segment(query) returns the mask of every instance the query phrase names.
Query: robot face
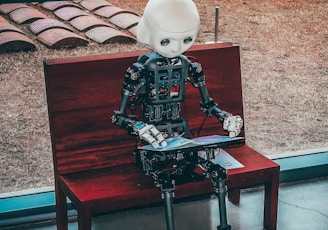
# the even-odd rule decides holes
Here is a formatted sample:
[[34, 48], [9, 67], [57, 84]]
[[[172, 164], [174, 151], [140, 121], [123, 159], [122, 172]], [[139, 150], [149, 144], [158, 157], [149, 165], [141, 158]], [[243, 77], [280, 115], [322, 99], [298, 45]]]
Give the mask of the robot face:
[[177, 56], [183, 53], [190, 48], [194, 41], [197, 35], [197, 29], [191, 30], [191, 31], [176, 33], [178, 32], [171, 32], [171, 33], [158, 29], [151, 37], [151, 45], [156, 52], [165, 57], [172, 58]]
[[192, 0], [149, 0], [142, 17], [137, 28], [137, 38], [139, 42], [144, 43], [152, 47], [156, 52], [165, 57], [171, 58], [179, 55], [186, 51], [194, 42], [198, 33], [199, 23], [199, 15], [196, 6]]

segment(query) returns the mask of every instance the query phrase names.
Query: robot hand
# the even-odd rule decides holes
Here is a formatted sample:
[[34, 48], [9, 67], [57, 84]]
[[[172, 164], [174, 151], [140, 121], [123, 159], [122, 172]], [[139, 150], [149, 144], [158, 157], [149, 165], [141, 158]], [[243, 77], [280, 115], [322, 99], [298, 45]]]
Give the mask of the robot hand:
[[155, 126], [146, 124], [142, 122], [137, 122], [134, 126], [133, 128], [136, 133], [138, 134], [141, 139], [152, 145], [152, 147], [156, 149], [160, 147], [164, 147], [168, 144], [167, 143], [161, 132], [159, 132]]
[[236, 115], [238, 116], [230, 116], [225, 118], [223, 124], [223, 129], [228, 131], [229, 133], [229, 137], [234, 137], [238, 136], [241, 131], [241, 129], [243, 125], [243, 120], [240, 116]]

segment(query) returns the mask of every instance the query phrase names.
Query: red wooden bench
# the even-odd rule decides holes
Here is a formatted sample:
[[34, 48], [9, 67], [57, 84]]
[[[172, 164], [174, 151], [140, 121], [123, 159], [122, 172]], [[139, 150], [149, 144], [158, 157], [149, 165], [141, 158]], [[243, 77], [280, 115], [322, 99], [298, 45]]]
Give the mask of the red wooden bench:
[[[44, 65], [54, 165], [57, 223], [57, 230], [67, 229], [67, 197], [71, 200], [78, 213], [78, 223], [79, 229], [91, 229], [91, 217], [96, 214], [144, 206], [162, 202], [159, 189], [154, 187], [152, 178], [143, 174], [142, 169], [135, 165], [132, 153], [135, 143], [135, 138], [130, 136], [123, 130], [112, 124], [110, 118], [113, 111], [118, 107], [123, 79], [126, 69], [134, 63], [139, 55], [146, 51], [131, 52], [82, 57], [45, 60]], [[243, 108], [241, 82], [239, 47], [226, 43], [220, 44], [202, 45], [194, 46], [187, 54], [196, 57], [203, 67], [207, 79], [207, 83], [210, 96], [214, 98], [221, 108], [234, 114], [243, 115]], [[224, 149], [246, 167], [228, 171], [229, 178], [227, 183], [229, 191], [228, 196], [233, 203], [239, 203], [240, 189], [263, 184], [265, 188], [264, 213], [264, 228], [269, 229], [276, 229], [277, 215], [277, 206], [279, 179], [279, 166], [245, 144]], [[190, 86], [188, 89], [182, 115], [187, 118], [192, 132], [196, 134], [204, 116], [199, 106], [200, 98], [197, 90]], [[200, 181], [177, 186], [175, 192], [175, 199], [214, 193], [211, 180]], [[208, 118], [199, 135], [209, 135], [213, 134], [226, 135], [215, 118]], [[240, 136], [245, 136], [243, 131]]]

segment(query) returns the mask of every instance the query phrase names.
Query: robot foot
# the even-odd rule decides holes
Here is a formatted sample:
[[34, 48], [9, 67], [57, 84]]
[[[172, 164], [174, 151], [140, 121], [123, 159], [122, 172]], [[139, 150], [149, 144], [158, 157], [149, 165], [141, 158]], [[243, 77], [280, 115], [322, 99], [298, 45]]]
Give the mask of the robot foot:
[[227, 225], [221, 226], [221, 225], [217, 227], [217, 230], [231, 230], [231, 225]]

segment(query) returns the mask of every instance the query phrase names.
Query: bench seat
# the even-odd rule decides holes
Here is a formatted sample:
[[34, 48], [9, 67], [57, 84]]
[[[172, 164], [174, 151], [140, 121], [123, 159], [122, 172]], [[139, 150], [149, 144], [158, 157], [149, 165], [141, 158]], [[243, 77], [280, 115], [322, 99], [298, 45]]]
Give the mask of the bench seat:
[[[135, 138], [128, 135], [126, 131], [112, 124], [110, 118], [120, 101], [120, 93], [124, 76], [126, 69], [136, 61], [138, 56], [147, 51], [130, 52], [91, 56], [45, 60], [44, 65], [50, 128], [54, 165], [57, 230], [64, 230], [68, 229], [67, 204], [67, 197], [71, 200], [78, 213], [78, 222], [79, 230], [90, 230], [92, 216], [104, 213], [162, 203], [160, 190], [154, 186], [152, 177], [143, 174], [141, 167], [135, 165], [132, 153], [135, 145]], [[240, 65], [239, 47], [227, 42], [207, 45], [197, 45], [191, 48], [186, 54], [197, 58], [202, 65], [206, 76], [208, 90], [211, 97], [218, 103], [220, 108], [229, 112], [243, 116], [243, 107]], [[267, 229], [276, 230], [279, 178], [279, 166], [247, 145], [243, 140], [239, 145], [229, 146], [224, 149], [245, 167], [228, 170], [228, 199], [238, 205], [240, 198], [240, 189], [261, 185], [265, 187], [264, 212], [263, 226]], [[188, 120], [191, 132], [195, 137], [215, 134], [226, 135], [216, 118], [208, 118], [200, 130], [204, 115], [199, 106], [200, 96], [197, 90], [187, 85], [186, 99], [182, 106], [182, 116]], [[176, 186], [175, 195], [176, 200], [192, 197], [213, 194], [213, 186], [210, 180], [205, 180]], [[240, 135], [245, 137], [244, 129]]]

